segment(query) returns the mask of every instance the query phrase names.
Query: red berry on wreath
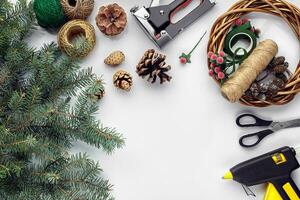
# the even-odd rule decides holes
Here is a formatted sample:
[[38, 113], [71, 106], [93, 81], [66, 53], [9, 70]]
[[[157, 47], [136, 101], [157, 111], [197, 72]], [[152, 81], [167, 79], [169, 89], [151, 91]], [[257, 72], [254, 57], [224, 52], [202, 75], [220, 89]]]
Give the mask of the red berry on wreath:
[[209, 74], [210, 76], [214, 76], [214, 71], [213, 70], [209, 70]]
[[208, 58], [212, 58], [210, 57], [215, 53], [212, 52], [208, 52]]
[[223, 72], [219, 72], [218, 74], [218, 78], [222, 80], [225, 78], [225, 74]]
[[235, 22], [236, 27], [237, 26], [241, 26], [243, 23], [242, 19], [237, 19]]
[[219, 54], [220, 55], [218, 56], [225, 57], [225, 52], [224, 51], [220, 51]]
[[220, 67], [216, 67], [215, 70], [216, 74], [217, 73], [221, 72], [221, 68]]
[[218, 57], [216, 60], [218, 64], [223, 64], [224, 62], [224, 58], [222, 57]]
[[248, 22], [249, 22], [249, 18], [247, 17], [246, 16], [243, 20], [243, 24], [244, 24]]
[[210, 57], [212, 60], [216, 60], [217, 59], [217, 55], [215, 54], [214, 54]]

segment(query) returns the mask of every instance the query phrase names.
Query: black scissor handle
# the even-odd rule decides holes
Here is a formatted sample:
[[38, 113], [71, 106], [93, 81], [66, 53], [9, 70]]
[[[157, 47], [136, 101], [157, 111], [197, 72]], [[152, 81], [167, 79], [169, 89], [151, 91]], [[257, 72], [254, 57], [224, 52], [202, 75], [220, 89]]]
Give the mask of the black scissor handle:
[[[240, 127], [266, 127], [271, 125], [273, 121], [264, 120], [252, 114], [242, 114], [244, 115], [240, 115], [236, 120], [236, 124]], [[243, 118], [244, 119], [250, 119], [254, 120], [254, 123], [242, 123]]]
[[[244, 147], [248, 148], [253, 147], [259, 144], [263, 139], [269, 135], [274, 133], [275, 132], [269, 129], [266, 129], [268, 130], [264, 130], [256, 133], [246, 135], [240, 138], [239, 142], [242, 147]], [[251, 144], [248, 144], [244, 141], [252, 138], [256, 138], [257, 139], [256, 142], [255, 142]]]

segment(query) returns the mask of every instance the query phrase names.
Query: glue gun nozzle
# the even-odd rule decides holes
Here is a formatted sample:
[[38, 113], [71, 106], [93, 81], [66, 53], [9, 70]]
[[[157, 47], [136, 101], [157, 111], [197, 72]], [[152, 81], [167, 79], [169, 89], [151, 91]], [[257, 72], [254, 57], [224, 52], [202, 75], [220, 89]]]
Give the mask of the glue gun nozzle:
[[230, 171], [226, 173], [222, 178], [225, 180], [232, 180], [233, 179], [233, 175]]

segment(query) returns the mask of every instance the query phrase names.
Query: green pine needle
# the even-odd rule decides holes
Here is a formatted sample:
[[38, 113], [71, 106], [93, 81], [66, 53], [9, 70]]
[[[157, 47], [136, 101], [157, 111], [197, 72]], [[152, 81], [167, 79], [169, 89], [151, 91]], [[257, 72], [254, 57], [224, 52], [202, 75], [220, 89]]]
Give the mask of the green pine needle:
[[[93, 92], [99, 90], [104, 91], [103, 82], [94, 75], [91, 68], [82, 69], [77, 58], [68, 57], [60, 51], [57, 45], [53, 43], [45, 45], [39, 50], [30, 48], [24, 40], [30, 33], [35, 23], [35, 19], [31, 3], [27, 4], [26, 0], [20, 0], [14, 5], [7, 0], [0, 0], [0, 136], [0, 199], [11, 200], [19, 199], [26, 200], [38, 199], [43, 200], [112, 200], [111, 194], [112, 186], [107, 180], [101, 178], [101, 169], [98, 164], [92, 160], [85, 154], [70, 155], [69, 152], [75, 141], [80, 140], [110, 153], [124, 145], [124, 137], [113, 128], [105, 127], [95, 116], [98, 111], [98, 104], [90, 98]], [[75, 40], [75, 51], [86, 48], [84, 40], [80, 37]]]

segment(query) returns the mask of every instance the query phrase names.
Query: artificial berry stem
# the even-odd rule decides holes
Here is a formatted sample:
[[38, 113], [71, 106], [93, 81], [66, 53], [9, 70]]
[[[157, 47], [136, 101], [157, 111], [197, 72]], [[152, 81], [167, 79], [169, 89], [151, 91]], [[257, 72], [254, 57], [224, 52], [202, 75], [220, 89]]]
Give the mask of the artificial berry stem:
[[200, 39], [194, 47], [189, 53], [188, 55], [191, 55], [193, 52], [197, 47], [203, 39], [204, 37], [207, 33], [207, 31], [205, 31], [205, 32], [201, 37]]
[[191, 55], [193, 52], [197, 47], [200, 43], [206, 34], [207, 32], [206, 30], [205, 32], [201, 37], [200, 39], [190, 52], [188, 54], [182, 53], [183, 54], [179, 57], [180, 61], [182, 64], [191, 63]]

